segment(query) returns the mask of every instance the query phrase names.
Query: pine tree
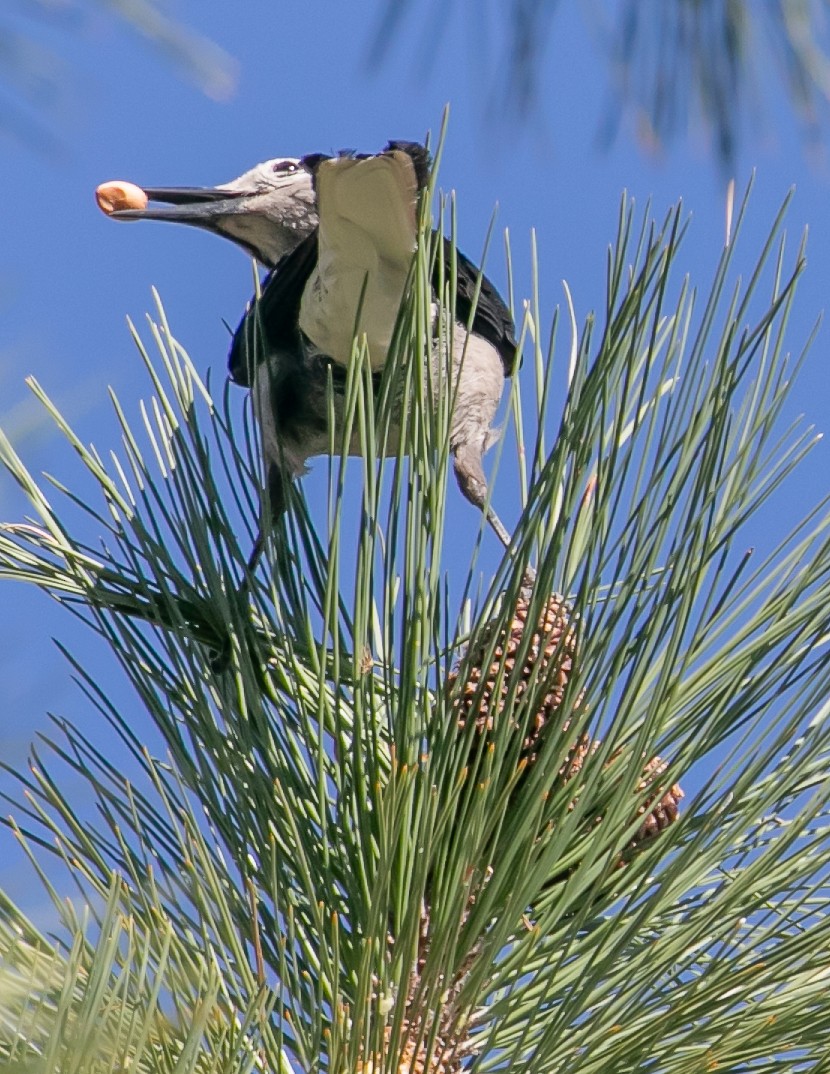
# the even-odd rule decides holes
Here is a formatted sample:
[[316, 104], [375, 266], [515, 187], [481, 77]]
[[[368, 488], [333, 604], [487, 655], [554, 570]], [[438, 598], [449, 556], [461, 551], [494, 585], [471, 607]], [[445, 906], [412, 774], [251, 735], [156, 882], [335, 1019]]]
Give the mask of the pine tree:
[[[232, 398], [211, 396], [158, 308], [151, 354], [135, 333], [154, 391], [137, 429], [117, 403], [124, 444], [108, 463], [80, 442], [37, 384], [32, 386], [96, 482], [100, 505], [59, 486], [56, 506], [3, 437], [0, 453], [38, 518], [0, 528], [0, 575], [35, 584], [87, 618], [110, 646], [167, 746], [155, 757], [87, 670], [73, 666], [90, 703], [119, 735], [141, 777], [127, 781], [115, 761], [66, 721], [33, 749], [31, 771], [11, 773], [12, 824], [61, 920], [55, 935], [44, 935], [18, 906], [0, 895], [0, 1069], [12, 1072], [363, 1072], [730, 1070], [819, 1068], [827, 1050], [825, 890], [830, 749], [827, 724], [830, 515], [823, 503], [759, 564], [743, 552], [742, 532], [817, 439], [808, 428], [779, 429], [792, 370], [783, 336], [804, 258], [785, 254], [782, 210], [745, 283], [732, 279], [744, 204], [707, 294], [674, 277], [685, 224], [678, 206], [658, 225], [624, 200], [607, 268], [606, 309], [572, 332], [562, 365], [538, 307], [528, 305], [522, 326], [525, 360], [511, 398], [524, 507], [512, 550], [481, 590], [475, 554], [461, 584], [444, 573], [449, 408], [432, 411], [417, 355], [432, 337], [429, 283], [434, 244], [425, 218], [412, 286], [378, 398], [358, 340], [346, 387], [349, 413], [366, 446], [359, 520], [349, 518], [342, 446], [334, 442], [329, 504], [309, 507], [301, 494], [269, 543], [270, 561], [252, 576], [244, 564], [258, 523], [256, 435], [234, 415]], [[399, 377], [410, 400], [400, 457], [381, 457]], [[93, 790], [100, 819], [85, 824], [62, 785], [68, 770]], [[560, 364], [568, 387], [553, 437], [545, 425]], [[90, 545], [72, 511], [86, 512], [104, 541]], [[80, 893], [65, 899], [66, 870]]]

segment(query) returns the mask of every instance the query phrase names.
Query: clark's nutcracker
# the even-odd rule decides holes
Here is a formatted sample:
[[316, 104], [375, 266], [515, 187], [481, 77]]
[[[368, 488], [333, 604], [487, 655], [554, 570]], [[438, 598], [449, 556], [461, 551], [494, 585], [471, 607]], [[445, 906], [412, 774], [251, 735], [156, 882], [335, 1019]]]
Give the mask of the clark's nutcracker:
[[[226, 236], [271, 269], [257, 302], [252, 301], [234, 337], [229, 360], [232, 380], [252, 389], [262, 434], [271, 508], [276, 517], [285, 509], [285, 482], [305, 473], [307, 460], [329, 450], [327, 384], [333, 384], [335, 419], [342, 410], [342, 393], [355, 331], [366, 336], [372, 369], [380, 373], [385, 362], [416, 249], [419, 196], [427, 184], [430, 160], [423, 145], [391, 141], [381, 153], [369, 156], [349, 153], [277, 159], [260, 164], [230, 183], [214, 188], [142, 188], [146, 197], [165, 206], [111, 211], [114, 220], [152, 219], [186, 223]], [[454, 395], [450, 444], [458, 486], [468, 500], [483, 510], [488, 492], [481, 458], [496, 437], [492, 425], [506, 378], [513, 373], [517, 347], [512, 316], [495, 288], [461, 252], [456, 253], [456, 317], [451, 347], [450, 384], [442, 375], [447, 359], [435, 344], [431, 357], [433, 385], [443, 382]], [[451, 246], [443, 240], [444, 265], [435, 267], [434, 281], [451, 279]], [[511, 537], [491, 507], [486, 518], [506, 547]], [[361, 451], [356, 436], [350, 453]], [[398, 450], [392, 434], [387, 449]]]

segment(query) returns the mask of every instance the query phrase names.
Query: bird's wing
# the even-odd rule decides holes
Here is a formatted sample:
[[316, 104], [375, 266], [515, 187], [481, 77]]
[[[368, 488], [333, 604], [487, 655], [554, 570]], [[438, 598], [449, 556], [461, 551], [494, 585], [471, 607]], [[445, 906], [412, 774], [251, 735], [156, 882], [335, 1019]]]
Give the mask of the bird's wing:
[[349, 364], [355, 330], [366, 334], [373, 369], [383, 368], [388, 351], [416, 245], [419, 177], [412, 155], [404, 149], [392, 149], [370, 157], [342, 156], [317, 163], [314, 170], [319, 220], [319, 259], [302, 299], [299, 322], [302, 330], [316, 347], [341, 365]]
[[234, 335], [229, 355], [229, 368], [231, 379], [242, 386], [249, 387], [253, 384], [255, 367], [264, 361], [267, 355], [281, 349], [296, 348], [300, 304], [304, 290], [317, 262], [317, 231], [315, 230], [290, 253], [283, 258], [265, 279], [259, 300], [252, 299]]
[[[502, 361], [506, 378], [511, 376], [517, 367], [517, 344], [513, 319], [510, 311], [493, 284], [464, 254], [456, 249], [456, 317], [463, 324], [468, 325], [480, 278], [480, 288], [471, 326], [472, 333], [489, 341], [496, 349]], [[444, 281], [449, 282], [452, 263], [452, 242], [444, 237]], [[437, 291], [441, 274], [440, 266], [436, 263], [433, 278], [433, 284]]]

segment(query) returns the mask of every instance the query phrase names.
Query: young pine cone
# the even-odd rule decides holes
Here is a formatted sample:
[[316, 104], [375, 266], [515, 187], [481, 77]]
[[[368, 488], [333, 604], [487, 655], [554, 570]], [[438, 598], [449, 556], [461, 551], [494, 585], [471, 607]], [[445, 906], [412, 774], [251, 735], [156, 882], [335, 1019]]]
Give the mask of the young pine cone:
[[[415, 1043], [411, 1040], [406, 1040], [402, 1054], [395, 1070], [396, 1074], [458, 1074], [460, 1067], [458, 1063], [451, 1060], [447, 1062], [442, 1054], [443, 1048], [440, 1041], [437, 1042], [438, 1053], [429, 1057], [422, 1041], [416, 1052]], [[359, 1061], [354, 1074], [378, 1074], [382, 1071], [391, 1073], [394, 1065], [389, 1063], [388, 1056], [369, 1056], [365, 1062]], [[384, 1032], [387, 1044], [391, 1034], [388, 1026]]]

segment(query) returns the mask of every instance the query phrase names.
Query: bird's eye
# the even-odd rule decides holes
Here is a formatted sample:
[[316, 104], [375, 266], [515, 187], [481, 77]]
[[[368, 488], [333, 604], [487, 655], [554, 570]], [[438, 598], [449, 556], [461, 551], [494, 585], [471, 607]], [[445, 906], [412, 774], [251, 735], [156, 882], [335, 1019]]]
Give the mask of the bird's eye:
[[288, 174], [296, 172], [298, 167], [296, 162], [288, 160], [285, 160], [274, 163], [272, 167], [272, 172], [279, 174]]

